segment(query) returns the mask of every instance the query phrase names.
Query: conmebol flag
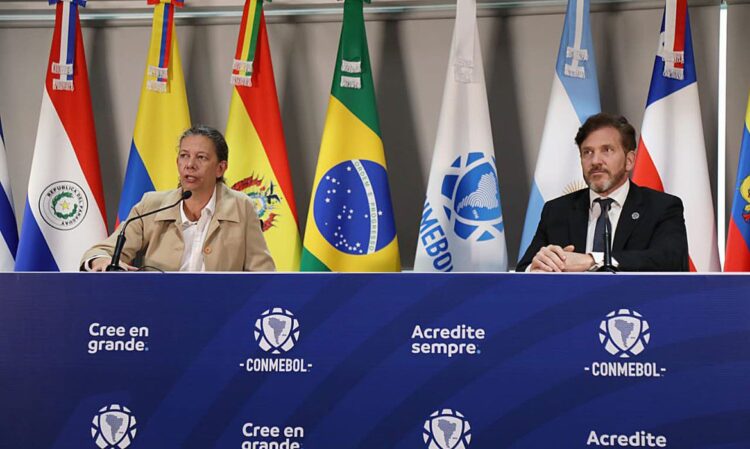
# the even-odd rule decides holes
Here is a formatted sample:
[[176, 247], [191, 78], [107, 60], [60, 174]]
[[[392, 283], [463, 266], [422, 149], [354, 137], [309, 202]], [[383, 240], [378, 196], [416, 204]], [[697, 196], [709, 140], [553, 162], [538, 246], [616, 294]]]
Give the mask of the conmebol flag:
[[632, 179], [637, 184], [672, 194], [681, 198], [684, 203], [691, 271], [720, 271], [713, 205], [710, 188], [694, 58], [687, 0], [667, 0], [661, 28], [660, 43], [654, 66], [642, 127], [635, 166]]
[[56, 5], [56, 20], [48, 66], [29, 183], [27, 199], [16, 260], [16, 271], [78, 271], [81, 254], [89, 247], [107, 236], [104, 202], [87, 70], [80, 24], [78, 18], [78, 7], [84, 5], [83, 0], [67, 1], [52, 0]]
[[301, 242], [295, 201], [274, 77], [270, 51], [261, 0], [246, 0], [241, 24], [233, 67], [232, 80], [233, 85], [226, 136], [230, 150], [228, 171], [225, 176], [233, 189], [246, 193], [253, 201], [262, 223], [263, 234], [278, 271], [298, 271], [300, 266]]
[[371, 69], [365, 31], [362, 0], [345, 0], [343, 23], [328, 109], [314, 181], [305, 235], [301, 267], [304, 271], [400, 271], [400, 261], [385, 160], [375, 100]]
[[124, 220], [135, 203], [139, 201], [144, 193], [153, 190], [165, 190], [175, 188], [179, 179], [176, 167], [177, 148], [179, 137], [190, 125], [190, 118], [184, 81], [174, 24], [174, 8], [183, 5], [183, 0], [147, 0], [149, 4], [155, 5], [153, 17], [151, 38], [146, 69], [142, 85], [140, 101], [118, 212], [118, 221]]
[[724, 271], [730, 272], [745, 272], [750, 271], [750, 100], [749, 98], [743, 131], [733, 204], [729, 224]]
[[0, 120], [0, 271], [13, 271], [18, 243], [18, 236], [10, 180], [8, 173], [3, 131], [2, 124]]
[[594, 51], [589, 20], [589, 0], [569, 0], [557, 60], [546, 118], [526, 215], [519, 255], [519, 259], [523, 256], [535, 233], [540, 219], [542, 208], [545, 202], [570, 192], [586, 187], [582, 174], [579, 155], [574, 139], [578, 129], [588, 117], [600, 112], [600, 101]]
[[476, 19], [476, 0], [458, 0], [456, 19], [436, 141], [421, 222], [414, 267], [414, 271], [507, 271], [507, 254], [491, 127], [479, 37]]

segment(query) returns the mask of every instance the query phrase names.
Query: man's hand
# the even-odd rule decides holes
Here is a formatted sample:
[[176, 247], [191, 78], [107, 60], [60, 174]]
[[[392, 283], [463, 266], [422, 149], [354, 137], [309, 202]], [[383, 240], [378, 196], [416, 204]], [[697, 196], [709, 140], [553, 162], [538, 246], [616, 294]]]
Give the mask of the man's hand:
[[541, 248], [533, 258], [530, 267], [530, 272], [562, 272], [565, 268], [566, 253], [564, 249], [557, 245], [550, 245]]
[[564, 248], [566, 259], [566, 265], [563, 271], [568, 272], [584, 272], [589, 270], [596, 263], [593, 257], [589, 254], [583, 254], [574, 252], [574, 245], [570, 245]]
[[596, 263], [590, 254], [582, 254], [574, 252], [575, 246], [569, 245], [563, 248], [557, 245], [549, 245], [542, 248], [533, 258], [530, 267], [530, 272], [581, 272], [586, 271]]
[[[90, 265], [90, 269], [87, 271], [96, 272], [102, 272], [106, 271], [107, 266], [111, 265], [111, 257], [98, 257], [91, 260]], [[137, 271], [137, 268], [127, 264], [121, 261], [118, 265], [127, 271]]]

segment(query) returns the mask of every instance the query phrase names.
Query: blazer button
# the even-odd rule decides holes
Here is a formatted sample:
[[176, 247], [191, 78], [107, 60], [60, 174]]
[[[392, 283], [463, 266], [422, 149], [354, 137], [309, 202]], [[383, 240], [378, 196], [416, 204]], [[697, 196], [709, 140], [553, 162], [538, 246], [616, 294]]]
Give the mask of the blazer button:
[[205, 247], [203, 251], [206, 255], [211, 254], [212, 250], [210, 246], [206, 246], [208, 247]]

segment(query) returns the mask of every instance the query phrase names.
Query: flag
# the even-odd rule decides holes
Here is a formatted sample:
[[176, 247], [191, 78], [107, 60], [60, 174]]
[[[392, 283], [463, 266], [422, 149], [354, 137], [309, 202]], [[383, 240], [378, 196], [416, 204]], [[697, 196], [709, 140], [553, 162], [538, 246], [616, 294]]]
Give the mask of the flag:
[[314, 181], [306, 228], [301, 266], [302, 271], [400, 271], [400, 260], [383, 147], [381, 138], [364, 23], [363, 0], [345, 0], [343, 23], [328, 109]]
[[729, 224], [724, 271], [729, 272], [750, 272], [750, 100], [749, 98], [743, 131], [735, 188], [734, 199]]
[[226, 139], [230, 149], [228, 169], [225, 175], [231, 187], [248, 195], [252, 200], [262, 223], [263, 234], [278, 271], [298, 271], [300, 266], [301, 242], [295, 201], [274, 77], [272, 62], [262, 5], [263, 0], [246, 0], [238, 40], [231, 79], [233, 86], [226, 135]]
[[691, 271], [720, 271], [714, 213], [710, 188], [694, 58], [687, 0], [667, 0], [661, 27], [661, 33], [649, 91], [632, 179], [637, 184], [678, 196], [684, 203]]
[[144, 193], [154, 190], [166, 190], [176, 188], [179, 178], [176, 164], [177, 150], [180, 135], [190, 127], [190, 118], [184, 81], [174, 24], [174, 8], [183, 6], [183, 0], [147, 0], [148, 4], [155, 5], [152, 24], [151, 38], [146, 69], [142, 85], [139, 107], [118, 212], [118, 222], [125, 219], [134, 205], [140, 200]]
[[47, 71], [25, 209], [16, 259], [16, 271], [78, 271], [81, 253], [107, 236], [106, 217], [90, 92], [78, 8], [86, 5], [83, 0], [51, 0], [50, 4], [56, 3], [56, 19]]
[[10, 180], [8, 173], [8, 167], [4, 143], [4, 136], [2, 127], [2, 123], [0, 120], [0, 272], [7, 271], [13, 271], [15, 265], [15, 261], [18, 243], [18, 236]]
[[458, 0], [456, 19], [433, 158], [421, 222], [414, 266], [414, 271], [507, 271], [507, 253], [487, 96], [476, 16], [476, 0]]
[[557, 60], [546, 118], [526, 215], [519, 255], [519, 260], [525, 253], [537, 229], [544, 203], [565, 194], [587, 187], [582, 175], [579, 153], [574, 140], [578, 130], [588, 117], [600, 112], [600, 102], [594, 50], [589, 20], [589, 0], [569, 0]]

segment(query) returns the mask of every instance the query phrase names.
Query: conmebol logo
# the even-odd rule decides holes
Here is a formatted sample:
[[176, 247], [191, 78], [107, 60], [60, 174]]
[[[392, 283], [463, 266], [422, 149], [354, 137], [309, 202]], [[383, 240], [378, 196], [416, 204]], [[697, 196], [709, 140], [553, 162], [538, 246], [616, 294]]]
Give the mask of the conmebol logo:
[[425, 421], [423, 431], [423, 440], [428, 445], [428, 449], [467, 449], [471, 441], [471, 426], [464, 416], [460, 412], [449, 409], [442, 409], [432, 413], [429, 418]]
[[127, 407], [116, 404], [102, 407], [92, 420], [91, 434], [97, 446], [102, 449], [125, 449], [130, 446], [136, 434], [136, 420], [132, 413]]
[[644, 319], [642, 315], [635, 311], [626, 309], [618, 309], [620, 310], [610, 312], [605, 319], [601, 321], [599, 332], [599, 339], [609, 353], [620, 358], [628, 358], [638, 355], [643, 351], [650, 340], [650, 328], [648, 322]]
[[256, 321], [255, 325], [254, 334], [255, 339], [262, 350], [276, 354], [286, 353], [294, 347], [299, 338], [299, 323], [291, 311], [278, 307], [264, 311]]

